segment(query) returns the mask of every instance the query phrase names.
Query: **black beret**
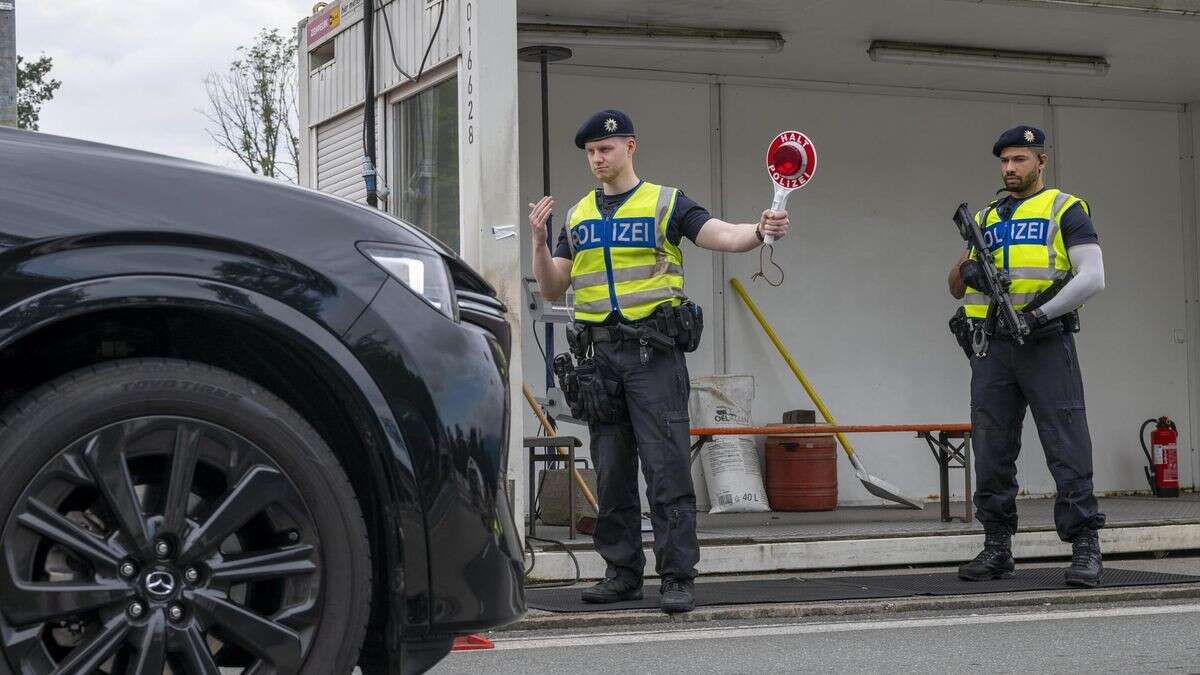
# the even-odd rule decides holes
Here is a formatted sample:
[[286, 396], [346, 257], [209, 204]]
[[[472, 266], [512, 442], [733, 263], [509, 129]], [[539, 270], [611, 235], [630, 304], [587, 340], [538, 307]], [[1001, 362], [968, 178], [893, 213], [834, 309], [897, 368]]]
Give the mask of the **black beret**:
[[1024, 125], [1012, 128], [1002, 133], [993, 147], [993, 154], [998, 157], [1003, 149], [1009, 147], [1041, 147], [1045, 145], [1046, 136], [1042, 130], [1036, 127]]
[[633, 124], [629, 116], [620, 110], [606, 109], [593, 114], [582, 124], [575, 136], [575, 145], [582, 150], [586, 143], [616, 136], [635, 136]]

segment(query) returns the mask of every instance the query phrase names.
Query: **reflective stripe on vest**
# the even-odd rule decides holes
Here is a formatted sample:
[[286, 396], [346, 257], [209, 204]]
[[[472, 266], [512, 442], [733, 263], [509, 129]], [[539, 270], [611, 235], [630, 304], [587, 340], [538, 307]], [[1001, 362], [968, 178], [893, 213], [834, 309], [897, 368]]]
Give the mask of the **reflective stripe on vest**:
[[685, 298], [682, 251], [668, 240], [667, 230], [678, 189], [642, 182], [611, 216], [606, 219], [600, 212], [598, 191], [588, 193], [567, 212], [568, 240], [573, 254], [571, 274], [574, 291], [574, 318], [584, 322], [603, 322], [614, 310], [630, 321], [645, 318], [666, 301], [678, 306]]
[[[997, 267], [1008, 271], [1012, 281], [1010, 293], [1015, 309], [1021, 310], [1041, 292], [1051, 286], [1058, 279], [1070, 276], [1071, 266], [1062, 236], [1060, 222], [1061, 215], [1076, 203], [1081, 203], [1086, 211], [1088, 205], [1077, 197], [1051, 187], [1021, 202], [1008, 220], [1003, 220], [994, 208], [994, 203], [984, 210], [975, 214], [975, 219], [981, 226]], [[978, 289], [968, 287], [963, 302], [966, 315], [973, 318], [986, 318], [990, 299]]]

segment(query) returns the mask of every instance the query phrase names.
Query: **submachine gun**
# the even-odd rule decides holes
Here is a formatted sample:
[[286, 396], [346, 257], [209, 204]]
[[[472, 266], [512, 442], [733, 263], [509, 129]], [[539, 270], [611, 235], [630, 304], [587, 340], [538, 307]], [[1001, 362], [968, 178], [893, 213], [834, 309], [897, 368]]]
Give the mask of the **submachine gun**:
[[986, 319], [972, 329], [971, 340], [975, 353], [981, 356], [986, 354], [988, 338], [994, 331], [996, 321], [1002, 322], [1005, 333], [1020, 346], [1031, 331], [1024, 319], [1015, 309], [1009, 294], [1011, 279], [1007, 272], [996, 267], [990, 248], [987, 244], [980, 226], [970, 214], [966, 203], [959, 205], [953, 219], [963, 239], [974, 248], [983, 272], [987, 288], [979, 289], [987, 293], [991, 299]]

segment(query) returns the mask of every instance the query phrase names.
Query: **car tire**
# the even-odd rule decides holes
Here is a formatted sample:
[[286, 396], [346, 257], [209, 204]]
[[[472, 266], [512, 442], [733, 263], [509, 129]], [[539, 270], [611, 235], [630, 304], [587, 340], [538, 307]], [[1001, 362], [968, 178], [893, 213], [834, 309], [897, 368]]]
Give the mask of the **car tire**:
[[[218, 635], [225, 653], [212, 653], [213, 665], [228, 666], [221, 658], [260, 659], [264, 672], [347, 673], [353, 671], [366, 631], [372, 591], [370, 549], [360, 507], [344, 470], [323, 439], [295, 410], [267, 390], [233, 373], [198, 363], [166, 359], [132, 359], [108, 362], [69, 373], [25, 396], [0, 416], [0, 542], [10, 555], [0, 562], [0, 649], [15, 672], [39, 672], [39, 667], [88, 664], [87, 671], [115, 661], [117, 671], [140, 658], [160, 658], [176, 672], [196, 670]], [[94, 616], [103, 628], [129, 619], [125, 639], [106, 653], [81, 654], [96, 633], [80, 628], [80, 640], [69, 652], [13, 637], [19, 603], [6, 605], [5, 594], [26, 592], [20, 584], [46, 579], [30, 561], [43, 560], [51, 568], [50, 550], [61, 543], [27, 524], [33, 522], [63, 523], [55, 513], [85, 530], [77, 536], [96, 544], [86, 556], [71, 550], [63, 554], [88, 581], [113, 585], [130, 569], [138, 570], [128, 581], [130, 593], [113, 604], [53, 620], [64, 625]], [[84, 494], [97, 493], [93, 527], [67, 512], [72, 506], [55, 506], [54, 495], [66, 495], [88, 476], [108, 478], [94, 481]], [[261, 551], [301, 561], [269, 568], [277, 577], [244, 579]], [[112, 556], [145, 550], [167, 552], [179, 557], [120, 564], [111, 571]], [[257, 643], [236, 627], [279, 618]], [[111, 485], [123, 469], [135, 501], [126, 504]], [[228, 538], [219, 538], [243, 513], [251, 514]], [[51, 611], [32, 607], [24, 619], [47, 616]], [[192, 633], [203, 636], [176, 652]], [[243, 616], [237, 612], [261, 612], [266, 619]], [[141, 521], [120, 519], [127, 512], [142, 516]], [[63, 481], [64, 467], [80, 474]], [[151, 586], [149, 569], [162, 572]], [[176, 539], [169, 524], [182, 522]], [[162, 595], [169, 579], [174, 596]], [[142, 523], [121, 530], [114, 523]], [[143, 612], [131, 610], [141, 597]], [[162, 441], [173, 433], [174, 446]]]

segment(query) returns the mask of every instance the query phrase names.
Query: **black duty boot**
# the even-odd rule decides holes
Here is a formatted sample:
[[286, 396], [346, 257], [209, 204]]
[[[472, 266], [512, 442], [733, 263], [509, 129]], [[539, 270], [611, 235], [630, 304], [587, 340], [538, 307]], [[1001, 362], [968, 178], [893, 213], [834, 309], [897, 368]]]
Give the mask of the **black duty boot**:
[[1083, 534], [1077, 536], [1072, 543], [1073, 552], [1071, 565], [1065, 572], [1066, 583], [1071, 586], [1092, 588], [1099, 586], [1102, 572], [1102, 559], [1098, 534], [1096, 530], [1088, 530]]
[[695, 605], [693, 591], [694, 585], [692, 580], [664, 579], [660, 590], [661, 598], [661, 608], [663, 612], [670, 614], [688, 612], [692, 611]]
[[582, 591], [582, 601], [590, 603], [601, 604], [642, 599], [643, 595], [641, 582], [623, 578], [606, 579], [595, 585]]
[[995, 531], [986, 533], [983, 550], [971, 561], [959, 567], [958, 575], [960, 579], [967, 581], [983, 581], [995, 579], [1006, 579], [1014, 576], [1015, 564], [1011, 551], [1011, 533]]

